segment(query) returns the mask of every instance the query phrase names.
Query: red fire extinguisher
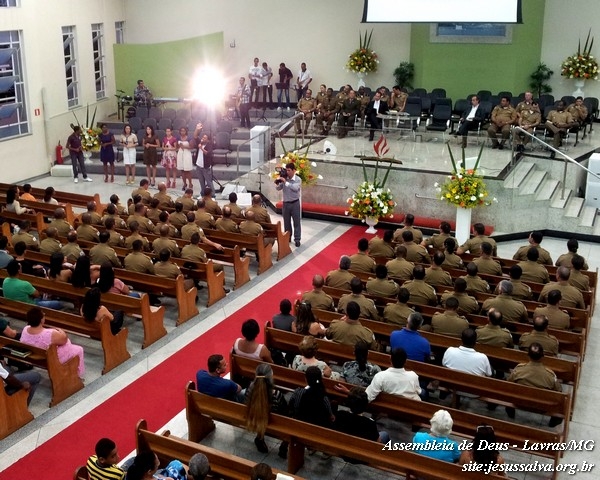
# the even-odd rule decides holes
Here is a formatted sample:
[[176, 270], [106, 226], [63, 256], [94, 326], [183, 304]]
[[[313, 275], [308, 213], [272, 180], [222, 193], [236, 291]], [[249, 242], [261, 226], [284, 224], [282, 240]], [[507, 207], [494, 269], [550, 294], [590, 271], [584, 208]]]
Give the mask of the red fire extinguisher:
[[62, 153], [63, 148], [61, 145], [60, 141], [59, 140], [58, 144], [55, 149], [56, 164], [61, 165], [63, 164], [63, 160]]

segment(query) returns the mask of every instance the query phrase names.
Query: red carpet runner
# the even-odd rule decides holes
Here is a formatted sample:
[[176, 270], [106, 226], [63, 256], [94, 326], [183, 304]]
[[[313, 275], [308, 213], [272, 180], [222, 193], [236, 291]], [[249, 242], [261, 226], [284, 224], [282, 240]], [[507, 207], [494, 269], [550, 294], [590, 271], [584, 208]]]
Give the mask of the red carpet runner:
[[342, 254], [355, 252], [358, 239], [364, 236], [365, 227], [353, 227], [330, 245], [310, 259], [293, 273], [255, 299], [248, 299], [248, 304], [134, 382], [91, 411], [73, 424], [18, 461], [0, 474], [1, 479], [31, 478], [44, 479], [64, 479], [71, 478], [76, 467], [85, 463], [88, 456], [93, 453], [95, 442], [104, 435], [116, 441], [121, 454], [135, 449], [134, 429], [137, 421], [142, 418], [146, 419], [152, 428], [160, 428], [185, 407], [183, 389], [187, 381], [194, 380], [196, 371], [201, 368], [206, 368], [207, 357], [215, 352], [227, 355], [237, 337], [241, 336], [240, 330], [242, 322], [249, 318], [254, 318], [262, 325], [279, 311], [279, 302], [284, 298], [296, 299], [302, 291], [310, 290], [313, 275], [319, 273], [324, 275], [330, 270], [336, 268]]

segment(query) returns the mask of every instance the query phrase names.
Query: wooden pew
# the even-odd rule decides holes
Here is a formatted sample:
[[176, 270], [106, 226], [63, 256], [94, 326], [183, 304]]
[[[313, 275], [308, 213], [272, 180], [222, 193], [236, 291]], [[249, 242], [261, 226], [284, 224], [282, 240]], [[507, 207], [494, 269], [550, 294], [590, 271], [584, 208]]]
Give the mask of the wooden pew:
[[[87, 203], [90, 201], [96, 201], [96, 209], [97, 213], [101, 214], [105, 207], [101, 202], [99, 194], [90, 195], [61, 191], [55, 191], [54, 198], [60, 203], [69, 203], [74, 206], [87, 209]], [[42, 200], [44, 196], [45, 190], [44, 188], [32, 187], [31, 194], [38, 199]], [[5, 183], [0, 183], [0, 192], [6, 193], [11, 184]], [[19, 186], [22, 192], [22, 185]]]
[[[75, 356], [63, 364], [58, 360], [57, 345], [51, 345], [47, 350], [26, 344], [16, 340], [0, 336], [0, 348], [2, 348], [2, 355], [8, 358], [32, 365], [47, 371], [51, 383], [52, 395], [50, 404], [50, 408], [85, 387], [82, 381], [78, 376], [79, 357]], [[24, 357], [19, 356], [11, 353], [12, 349], [31, 352], [30, 356]]]
[[[274, 238], [276, 241], [278, 250], [277, 253], [277, 261], [281, 260], [291, 253], [290, 242], [291, 232], [284, 232], [282, 229], [281, 222], [279, 221], [275, 223], [259, 223], [263, 229], [265, 238]], [[243, 218], [235, 218], [234, 220], [238, 225], [245, 220]]]
[[[131, 297], [127, 295], [108, 293], [102, 295], [102, 304], [111, 310], [121, 310], [128, 314], [140, 316], [144, 329], [144, 336], [142, 348], [145, 348], [167, 334], [163, 322], [165, 309], [164, 306], [158, 307], [151, 307], [148, 295], [142, 294], [140, 298]], [[74, 303], [79, 304], [89, 288], [77, 288], [67, 283], [51, 281], [47, 279], [24, 274], [20, 274], [19, 278], [30, 282], [37, 289], [41, 291], [58, 297], [72, 300]], [[8, 276], [6, 270], [0, 270], [0, 278], [4, 279]]]
[[258, 259], [258, 269], [257, 274], [261, 274], [273, 266], [272, 259], [272, 244], [264, 245], [264, 235], [260, 234], [257, 236], [249, 236], [237, 233], [231, 233], [215, 230], [205, 229], [204, 232], [207, 238], [224, 246], [231, 247], [237, 245], [241, 249], [245, 249], [256, 252]]
[[[450, 413], [454, 423], [453, 432], [470, 438], [480, 424], [487, 424], [494, 428], [498, 442], [515, 445], [514, 450], [522, 450], [525, 439], [535, 442], [544, 443], [548, 447], [534, 453], [542, 456], [552, 458], [555, 464], [562, 455], [551, 448], [551, 445], [561, 441], [561, 435], [555, 432], [501, 420], [453, 408], [443, 407]], [[432, 403], [419, 401], [385, 393], [380, 393], [374, 401], [369, 403], [369, 412], [385, 414], [404, 422], [429, 426], [430, 419], [440, 406]], [[305, 373], [276, 365], [271, 365], [273, 372], [273, 378], [276, 386], [291, 390], [306, 386]], [[254, 379], [256, 367], [262, 362], [232, 354], [231, 354], [229, 367], [232, 376], [237, 375], [244, 378]], [[330, 399], [341, 404], [345, 401], [346, 395], [337, 391], [333, 386], [340, 382], [350, 389], [353, 385], [343, 382], [324, 378], [323, 382]]]
[[34, 419], [27, 406], [28, 392], [24, 390], [20, 390], [10, 395], [7, 394], [3, 386], [0, 389], [0, 441]]
[[[162, 466], [166, 466], [172, 459], [177, 459], [187, 465], [194, 454], [201, 453], [207, 457], [210, 465], [212, 475], [227, 480], [247, 480], [250, 476], [250, 472], [255, 463], [251, 461], [195, 442], [171, 435], [169, 431], [159, 434], [148, 430], [146, 420], [140, 420], [136, 427], [136, 448], [138, 452], [152, 450], [158, 457]], [[300, 477], [293, 476], [297, 480], [304, 480]], [[276, 469], [273, 469], [274, 473], [280, 472]]]
[[[289, 442], [287, 471], [295, 474], [304, 463], [304, 448], [308, 447], [338, 456], [347, 456], [366, 463], [371, 466], [426, 479], [446, 480], [453, 479], [464, 479], [465, 475], [459, 465], [424, 457], [410, 451], [398, 451], [390, 452], [382, 449], [382, 444], [345, 434], [290, 418], [275, 414], [270, 414], [266, 434]], [[190, 382], [186, 389], [186, 410], [189, 440], [199, 442], [215, 428], [214, 419], [244, 429], [246, 421], [246, 405], [205, 395], [193, 390]], [[468, 476], [475, 479], [484, 478], [484, 474], [474, 473]]]
[[[111, 333], [110, 321], [106, 318], [102, 318], [99, 322], [87, 322], [81, 316], [47, 308], [40, 307], [45, 315], [45, 323], [50, 326], [59, 328], [83, 336], [99, 340], [102, 346], [104, 361], [104, 366], [102, 370], [103, 375], [130, 358], [126, 343], [128, 334], [128, 330], [124, 327], [116, 336]], [[27, 312], [31, 309], [33, 305], [0, 297], [0, 310], [14, 318], [26, 321]]]
[[[72, 206], [69, 203], [65, 204], [56, 205], [42, 202], [30, 201], [19, 199], [20, 207], [26, 207], [34, 210], [36, 214], [41, 213], [48, 217], [53, 217], [55, 211], [60, 205], [65, 211], [66, 216], [65, 219], [72, 225], [75, 218]], [[6, 205], [6, 194], [0, 194], [0, 205]]]
[[[22, 220], [29, 220], [31, 224], [32, 228], [40, 233], [45, 230], [46, 226], [44, 219], [44, 215], [40, 212], [33, 214], [24, 213], [19, 215], [13, 212], [9, 212], [4, 210], [0, 213], [0, 217], [13, 223], [18, 225]], [[10, 233], [10, 225], [6, 221], [3, 227], [3, 235], [6, 235], [10, 240], [12, 236]]]

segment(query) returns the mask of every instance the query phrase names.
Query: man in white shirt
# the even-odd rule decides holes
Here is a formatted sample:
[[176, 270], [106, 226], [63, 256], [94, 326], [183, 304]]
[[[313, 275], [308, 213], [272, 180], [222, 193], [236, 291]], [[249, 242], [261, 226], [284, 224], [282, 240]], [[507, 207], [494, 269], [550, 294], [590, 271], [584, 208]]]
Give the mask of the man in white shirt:
[[[259, 82], [262, 77], [262, 68], [259, 62], [259, 58], [254, 58], [253, 63], [250, 67], [248, 77], [250, 81], [250, 103], [256, 106], [259, 101], [259, 95], [260, 91], [259, 86]], [[252, 100], [254, 96], [254, 101]]]
[[297, 97], [298, 101], [303, 97], [309, 85], [312, 81], [312, 77], [311, 72], [307, 70], [306, 63], [303, 62], [299, 71], [298, 72], [297, 79], [296, 84], [297, 82]]
[[379, 393], [383, 392], [401, 396], [415, 400], [420, 400], [421, 389], [418, 376], [415, 372], [405, 370], [404, 367], [407, 357], [406, 351], [402, 348], [397, 348], [391, 351], [391, 360], [392, 366], [386, 370], [376, 374], [366, 390], [369, 402], [375, 400]]
[[457, 135], [462, 136], [462, 146], [464, 149], [467, 145], [467, 136], [469, 131], [477, 128], [484, 119], [485, 115], [479, 104], [480, 100], [478, 95], [473, 95], [471, 98], [471, 106], [466, 108], [461, 117], [457, 131]]
[[465, 372], [480, 376], [491, 376], [493, 372], [488, 359], [486, 355], [482, 353], [476, 352], [474, 348], [477, 340], [477, 335], [475, 330], [468, 328], [463, 331], [461, 336], [462, 344], [460, 347], [449, 347], [444, 354], [442, 361], [443, 366], [451, 369]]
[[[262, 92], [263, 103], [262, 104], [262, 108], [272, 108], [273, 104], [273, 87], [271, 83], [271, 79], [273, 76], [272, 68], [268, 66], [267, 62], [262, 62], [261, 77], [258, 82], [259, 88]], [[269, 98], [269, 102], [267, 104], [267, 93]]]

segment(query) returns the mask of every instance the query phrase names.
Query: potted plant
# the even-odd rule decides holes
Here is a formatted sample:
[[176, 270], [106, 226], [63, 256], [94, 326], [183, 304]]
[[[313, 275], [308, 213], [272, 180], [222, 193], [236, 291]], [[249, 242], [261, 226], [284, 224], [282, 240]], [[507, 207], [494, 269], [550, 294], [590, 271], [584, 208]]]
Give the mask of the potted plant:
[[544, 63], [540, 63], [533, 72], [530, 76], [530, 83], [529, 85], [532, 91], [536, 94], [537, 98], [544, 94], [552, 93], [552, 87], [547, 83], [550, 79], [554, 72]]
[[412, 88], [412, 80], [414, 76], [414, 64], [410, 62], [404, 61], [394, 70], [393, 74], [395, 79], [396, 85], [400, 86], [401, 88], [405, 87]]

